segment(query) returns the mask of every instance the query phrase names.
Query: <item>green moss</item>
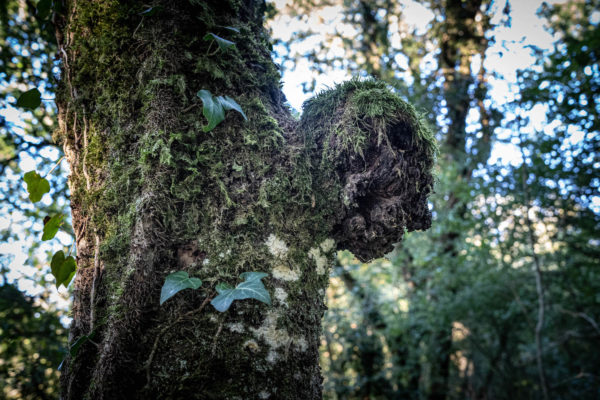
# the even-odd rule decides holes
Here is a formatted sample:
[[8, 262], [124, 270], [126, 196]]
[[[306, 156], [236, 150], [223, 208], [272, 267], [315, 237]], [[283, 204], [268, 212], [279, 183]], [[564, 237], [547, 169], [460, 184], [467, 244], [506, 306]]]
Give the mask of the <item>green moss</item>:
[[[382, 81], [353, 79], [321, 93], [305, 102], [301, 122], [302, 129], [307, 138], [307, 142], [312, 145], [319, 140], [323, 145], [322, 159], [330, 162], [337, 160], [340, 152], [349, 152], [359, 154], [362, 158], [369, 143], [369, 136], [375, 134], [377, 143], [384, 144], [394, 139], [389, 137], [391, 129], [399, 124], [406, 124], [413, 133], [411, 140], [418, 149], [427, 153], [432, 160], [437, 153], [437, 145], [434, 136], [414, 107], [400, 98]], [[338, 146], [330, 147], [335, 142]]]

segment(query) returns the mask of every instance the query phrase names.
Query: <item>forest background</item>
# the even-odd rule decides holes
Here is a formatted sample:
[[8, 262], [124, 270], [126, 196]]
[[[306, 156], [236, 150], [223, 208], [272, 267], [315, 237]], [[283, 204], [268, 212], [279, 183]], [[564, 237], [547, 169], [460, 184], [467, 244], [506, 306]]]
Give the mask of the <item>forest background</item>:
[[[275, 59], [281, 64], [285, 91], [291, 105], [300, 112], [302, 97], [353, 76], [382, 79], [420, 110], [436, 132], [440, 148], [436, 173], [436, 193], [430, 198], [435, 220], [430, 231], [410, 233], [387, 258], [363, 265], [347, 252], [340, 252], [332, 271], [323, 332], [321, 358], [326, 399], [591, 399], [600, 398], [600, 287], [599, 98], [600, 1], [588, 0], [533, 2], [434, 0], [423, 2], [383, 0], [303, 0], [268, 2], [266, 24], [272, 33]], [[44, 216], [61, 212], [68, 216], [67, 166], [51, 138], [56, 123], [53, 93], [59, 75], [48, 1], [4, 0], [0, 6], [0, 356], [0, 399], [58, 399], [58, 367], [66, 351], [69, 291], [55, 288], [49, 265], [50, 255], [73, 244], [73, 234], [67, 229], [51, 242], [40, 241]], [[53, 190], [34, 206], [29, 202], [22, 176], [32, 168], [47, 174]], [[31, 112], [14, 105], [23, 92], [35, 87], [42, 93], [42, 105]], [[514, 25], [530, 23], [531, 33], [519, 36]]]

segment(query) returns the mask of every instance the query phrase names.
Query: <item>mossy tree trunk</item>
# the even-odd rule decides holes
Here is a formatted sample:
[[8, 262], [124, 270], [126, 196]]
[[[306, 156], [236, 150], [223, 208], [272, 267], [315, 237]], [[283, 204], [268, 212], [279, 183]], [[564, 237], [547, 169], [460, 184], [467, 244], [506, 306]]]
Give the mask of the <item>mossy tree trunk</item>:
[[[263, 1], [177, 0], [152, 2], [104, 0], [68, 0], [63, 6], [64, 14], [58, 25], [62, 70], [59, 98], [60, 126], [58, 134], [71, 166], [70, 180], [73, 226], [76, 233], [78, 272], [75, 280], [71, 345], [86, 336], [75, 356], [66, 359], [62, 375], [63, 399], [197, 398], [202, 399], [320, 399], [321, 380], [318, 359], [323, 298], [335, 249], [347, 248], [364, 260], [384, 255], [406, 230], [428, 229], [431, 219], [426, 200], [432, 188], [433, 139], [412, 108], [379, 83], [351, 81], [309, 100], [299, 123], [289, 115], [279, 85], [279, 72], [270, 58], [268, 38], [262, 26]], [[250, 271], [269, 272], [264, 282], [273, 300], [271, 306], [252, 300], [237, 301], [223, 314], [207, 304], [220, 281], [235, 285], [241, 273]], [[210, 132], [204, 132], [203, 106], [196, 93], [202, 89], [237, 100], [249, 119], [230, 111], [223, 122]], [[184, 290], [159, 307], [160, 291], [167, 274], [181, 269], [205, 282], [199, 290]], [[210, 32], [236, 43], [221, 51], [216, 43], [202, 39]]]

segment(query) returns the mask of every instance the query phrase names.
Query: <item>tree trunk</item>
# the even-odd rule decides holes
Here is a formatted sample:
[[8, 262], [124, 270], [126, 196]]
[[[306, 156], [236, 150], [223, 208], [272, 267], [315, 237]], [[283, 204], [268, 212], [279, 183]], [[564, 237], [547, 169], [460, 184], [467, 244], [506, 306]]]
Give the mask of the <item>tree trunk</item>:
[[[78, 271], [74, 286], [73, 321], [69, 335], [73, 353], [65, 362], [61, 379], [64, 399], [196, 398], [201, 399], [320, 399], [321, 381], [318, 359], [323, 298], [334, 251], [345, 247], [364, 260], [384, 255], [406, 230], [427, 229], [432, 219], [425, 200], [432, 188], [433, 139], [413, 109], [377, 81], [352, 81], [309, 100], [299, 123], [290, 116], [279, 87], [279, 72], [270, 57], [267, 37], [262, 26], [263, 1], [155, 0], [151, 8], [144, 1], [68, 0], [62, 6], [64, 14], [57, 22], [62, 68], [58, 100], [60, 128], [56, 135], [62, 142], [71, 167], [70, 183], [73, 226], [76, 233]], [[237, 301], [223, 314], [208, 304], [218, 283], [236, 284], [241, 272], [260, 271], [270, 274], [263, 281], [272, 298], [272, 306], [252, 300]], [[202, 89], [235, 99], [249, 119], [231, 110], [214, 130], [204, 132], [203, 104], [195, 94]], [[205, 282], [199, 290], [184, 290], [160, 306], [160, 293], [167, 274], [181, 269]], [[236, 43], [223, 49], [208, 33]]]
[[[489, 113], [482, 102], [486, 95], [486, 86], [484, 68], [485, 53], [489, 44], [485, 34], [490, 28], [490, 18], [482, 8], [489, 7], [490, 0], [476, 0], [467, 2], [459, 0], [444, 0], [439, 2], [437, 7], [444, 13], [444, 19], [440, 27], [440, 52], [438, 58], [440, 68], [444, 79], [443, 94], [446, 101], [448, 126], [443, 148], [446, 163], [456, 169], [451, 179], [455, 185], [468, 185], [473, 172], [477, 167], [477, 162], [485, 162], [491, 148], [490, 139], [492, 132]], [[453, 352], [452, 337], [452, 325], [432, 333], [433, 353], [430, 375], [431, 384], [427, 400], [443, 400], [448, 398], [451, 358]], [[459, 256], [458, 249], [463, 238], [462, 232], [457, 231], [451, 226], [441, 233], [439, 243], [442, 255], [454, 260]], [[467, 203], [452, 190], [439, 212], [457, 215], [457, 218], [464, 219], [468, 211]], [[481, 138], [470, 137], [473, 143], [472, 148], [467, 147], [467, 119], [469, 111], [476, 101], [480, 115]], [[475, 75], [472, 70], [473, 58], [477, 55], [481, 56], [481, 66]], [[449, 292], [453, 293], [458, 289], [450, 287]], [[448, 263], [445, 268], [452, 267], [453, 263]]]

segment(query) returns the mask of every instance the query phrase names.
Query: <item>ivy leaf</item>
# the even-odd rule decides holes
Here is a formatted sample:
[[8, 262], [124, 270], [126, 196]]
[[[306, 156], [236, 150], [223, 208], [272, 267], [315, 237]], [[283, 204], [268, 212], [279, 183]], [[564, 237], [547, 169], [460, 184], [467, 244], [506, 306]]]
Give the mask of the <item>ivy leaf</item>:
[[220, 37], [213, 33], [207, 33], [203, 38], [203, 40], [208, 41], [214, 40], [216, 41], [218, 45], [220, 50], [224, 51], [233, 46], [235, 46], [235, 42], [230, 41], [226, 39]]
[[245, 114], [239, 104], [229, 96], [219, 96], [217, 99], [225, 110], [233, 110], [237, 111], [243, 116], [245, 120], [249, 120]]
[[220, 292], [227, 290], [234, 289], [234, 287], [227, 283], [225, 283], [221, 282], [216, 285], [216, 289], [218, 293], [222, 293]]
[[97, 327], [88, 335], [84, 335], [80, 337], [71, 345], [69, 349], [69, 353], [71, 357], [75, 357], [77, 355], [78, 351], [81, 346], [82, 345], [88, 341], [92, 340], [96, 336], [98, 327]]
[[71, 256], [65, 257], [64, 251], [60, 250], [55, 253], [52, 258], [51, 263], [51, 271], [56, 280], [56, 286], [57, 290], [62, 283], [65, 288], [67, 288], [72, 279], [75, 274], [76, 268], [76, 264], [75, 259]]
[[225, 116], [225, 110], [234, 110], [238, 112], [247, 120], [247, 118], [240, 105], [235, 100], [228, 96], [219, 96], [217, 97], [213, 96], [211, 92], [205, 89], [198, 91], [197, 96], [203, 101], [203, 114], [208, 121], [208, 125], [203, 127], [203, 132], [208, 132], [215, 128], [218, 124], [224, 120]]
[[245, 280], [234, 288], [225, 284], [221, 284], [217, 285], [216, 289], [219, 294], [210, 302], [218, 311], [223, 312], [227, 310], [234, 300], [241, 300], [251, 298], [256, 299], [270, 305], [271, 301], [269, 293], [264, 286], [261, 279], [269, 275], [267, 273], [259, 272], [244, 272], [239, 277]]
[[162, 288], [161, 292], [160, 301], [160, 305], [180, 291], [186, 289], [190, 288], [195, 290], [201, 286], [202, 282], [199, 278], [190, 278], [187, 272], [183, 271], [178, 271], [168, 275]]
[[20, 107], [32, 109], [32, 110], [40, 106], [41, 102], [41, 94], [37, 88], [35, 88], [21, 94], [17, 100], [16, 106]]
[[215, 98], [208, 90], [201, 90], [196, 94], [203, 101], [203, 113], [204, 117], [208, 120], [208, 125], [203, 127], [203, 132], [208, 132], [215, 128], [218, 124], [224, 120], [225, 116], [224, 109], [220, 101]]
[[88, 341], [89, 339], [88, 335], [84, 335], [80, 337], [70, 346], [69, 351], [69, 355], [70, 353], [71, 357], [75, 357], [76, 356], [81, 345]]
[[44, 178], [43, 178], [35, 171], [29, 171], [24, 175], [23, 179], [27, 185], [27, 190], [29, 194], [29, 199], [34, 203], [40, 201], [42, 197], [45, 193], [49, 192], [50, 188], [49, 182]]
[[42, 241], [45, 241], [53, 239], [57, 233], [59, 229], [63, 223], [64, 215], [59, 214], [50, 218], [45, 224], [43, 230]]

